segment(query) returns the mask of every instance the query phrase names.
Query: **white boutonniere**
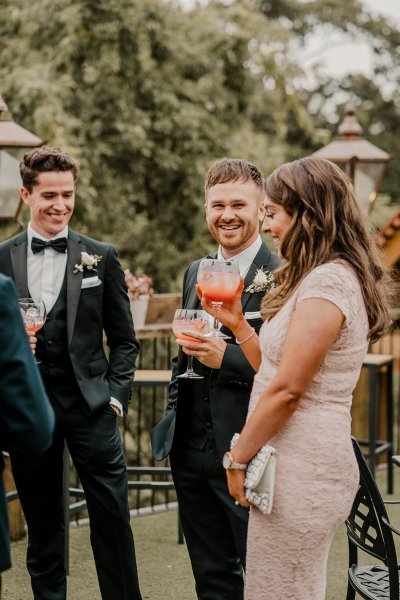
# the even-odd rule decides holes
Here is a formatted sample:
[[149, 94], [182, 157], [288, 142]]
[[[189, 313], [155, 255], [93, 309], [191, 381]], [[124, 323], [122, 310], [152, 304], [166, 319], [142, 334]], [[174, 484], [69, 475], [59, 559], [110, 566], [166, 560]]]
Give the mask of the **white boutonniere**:
[[265, 272], [261, 269], [257, 269], [256, 273], [252, 283], [245, 289], [245, 292], [251, 292], [249, 293], [260, 292], [268, 292], [275, 287], [275, 279], [273, 273], [270, 271]]
[[91, 255], [85, 252], [81, 252], [81, 264], [75, 264], [74, 273], [83, 272], [84, 269], [95, 271], [98, 264], [102, 258], [102, 256], [96, 255]]

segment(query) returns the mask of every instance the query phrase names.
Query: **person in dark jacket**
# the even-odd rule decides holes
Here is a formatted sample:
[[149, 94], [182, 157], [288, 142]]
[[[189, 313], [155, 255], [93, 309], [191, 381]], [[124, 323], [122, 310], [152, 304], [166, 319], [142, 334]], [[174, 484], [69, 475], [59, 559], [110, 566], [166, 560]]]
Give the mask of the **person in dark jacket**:
[[[243, 353], [240, 346], [231, 335], [230, 339], [202, 339], [195, 343], [178, 340], [183, 349], [174, 361], [166, 417], [151, 431], [154, 456], [160, 460], [169, 454], [179, 505], [180, 515], [196, 583], [197, 596], [201, 600], [243, 600], [243, 569], [245, 565], [248, 510], [235, 504], [228, 490], [221, 458], [234, 434], [244, 427], [255, 372]], [[243, 310], [249, 323], [258, 331], [261, 325], [260, 304], [271, 279], [271, 273], [279, 264], [278, 256], [267, 248], [259, 236], [259, 226], [262, 219], [263, 179], [257, 167], [245, 160], [224, 158], [215, 162], [208, 171], [205, 184], [206, 218], [209, 230], [220, 247], [207, 258], [234, 259], [239, 262], [240, 273], [244, 277], [245, 287], [242, 297]], [[189, 309], [202, 308], [195, 288], [200, 259], [188, 266], [183, 283], [183, 307]], [[185, 371], [188, 353], [195, 357], [195, 370], [205, 376], [202, 380], [177, 379], [177, 375]]]
[[[0, 274], [0, 445], [0, 451], [12, 452], [23, 460], [30, 456], [36, 456], [44, 452], [51, 444], [54, 427], [54, 412], [47, 397], [39, 374], [33, 358], [27, 335], [24, 328], [17, 300], [16, 289], [11, 279]], [[1, 476], [4, 466], [3, 458], [0, 452], [0, 573], [11, 567], [9, 542], [10, 538], [7, 505], [3, 481]]]
[[[48, 316], [43, 328], [37, 333], [36, 355], [45, 387], [56, 413], [56, 426], [53, 444], [38, 460], [21, 461], [17, 455], [10, 454], [14, 476], [28, 526], [29, 541], [27, 562], [35, 600], [66, 600], [66, 575], [64, 549], [64, 516], [62, 496], [64, 442], [66, 442], [86, 496], [91, 528], [91, 540], [102, 600], [141, 600], [137, 572], [135, 551], [129, 513], [126, 464], [117, 419], [128, 407], [139, 344], [135, 337], [124, 275], [113, 246], [75, 232], [68, 226], [75, 204], [75, 183], [79, 168], [75, 159], [61, 149], [48, 146], [36, 149], [25, 155], [20, 166], [22, 180], [21, 195], [30, 212], [30, 222], [26, 231], [0, 244], [0, 270], [14, 279], [20, 297], [41, 297], [45, 304]], [[108, 339], [109, 357], [104, 352], [103, 331]], [[39, 500], [32, 492], [38, 487], [44, 492]]]

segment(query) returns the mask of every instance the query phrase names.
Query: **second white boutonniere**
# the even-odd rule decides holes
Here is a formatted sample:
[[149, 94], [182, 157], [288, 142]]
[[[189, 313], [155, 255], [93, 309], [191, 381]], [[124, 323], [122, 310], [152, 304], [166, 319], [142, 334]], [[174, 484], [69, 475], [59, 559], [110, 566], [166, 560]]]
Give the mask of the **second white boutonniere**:
[[81, 264], [75, 264], [74, 273], [83, 272], [84, 269], [95, 271], [98, 264], [101, 260], [103, 256], [95, 255], [91, 255], [85, 252], [81, 252]]
[[252, 283], [243, 291], [252, 293], [259, 292], [268, 292], [275, 287], [275, 279], [273, 274], [270, 270], [265, 272], [261, 269], [257, 269], [255, 276]]

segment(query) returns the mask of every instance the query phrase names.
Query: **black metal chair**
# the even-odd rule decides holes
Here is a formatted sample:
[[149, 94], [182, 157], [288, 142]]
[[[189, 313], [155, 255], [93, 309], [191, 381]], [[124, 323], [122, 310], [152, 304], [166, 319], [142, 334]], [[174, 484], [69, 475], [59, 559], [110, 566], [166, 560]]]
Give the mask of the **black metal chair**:
[[[384, 502], [365, 460], [359, 445], [353, 436], [352, 441], [360, 472], [360, 487], [357, 494], [350, 514], [346, 522], [349, 550], [348, 586], [346, 600], [354, 600], [356, 592], [363, 598], [367, 600], [399, 600], [399, 569], [393, 536], [393, 532], [400, 535], [400, 531], [390, 524], [385, 504], [400, 503], [396, 501]], [[381, 562], [370, 566], [358, 566], [358, 548]]]

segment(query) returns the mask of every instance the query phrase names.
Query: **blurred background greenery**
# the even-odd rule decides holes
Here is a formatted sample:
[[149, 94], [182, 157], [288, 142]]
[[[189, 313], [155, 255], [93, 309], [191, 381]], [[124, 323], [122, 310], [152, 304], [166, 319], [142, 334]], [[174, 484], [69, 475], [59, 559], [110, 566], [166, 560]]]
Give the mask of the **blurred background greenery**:
[[[383, 226], [393, 215], [399, 203], [398, 178], [400, 155], [400, 94], [400, 31], [388, 18], [372, 15], [360, 0], [212, 0], [206, 1], [148, 0], [0, 0], [0, 90], [16, 121], [48, 142], [68, 149], [82, 164], [73, 226], [90, 235], [116, 244], [123, 263], [137, 273], [145, 272], [153, 277], [156, 292], [180, 291], [182, 272], [190, 260], [204, 254], [214, 246], [205, 226], [203, 208], [203, 177], [212, 160], [225, 155], [249, 158], [266, 174], [281, 163], [309, 154], [330, 141], [344, 115], [344, 103], [353, 101], [366, 139], [396, 156], [389, 167], [372, 217], [377, 227]], [[368, 42], [373, 56], [372, 74], [360, 73], [331, 77], [315, 62], [311, 79], [299, 58], [306, 41], [317, 27], [319, 32], [336, 30]], [[15, 231], [10, 224], [1, 231], [3, 239]]]

